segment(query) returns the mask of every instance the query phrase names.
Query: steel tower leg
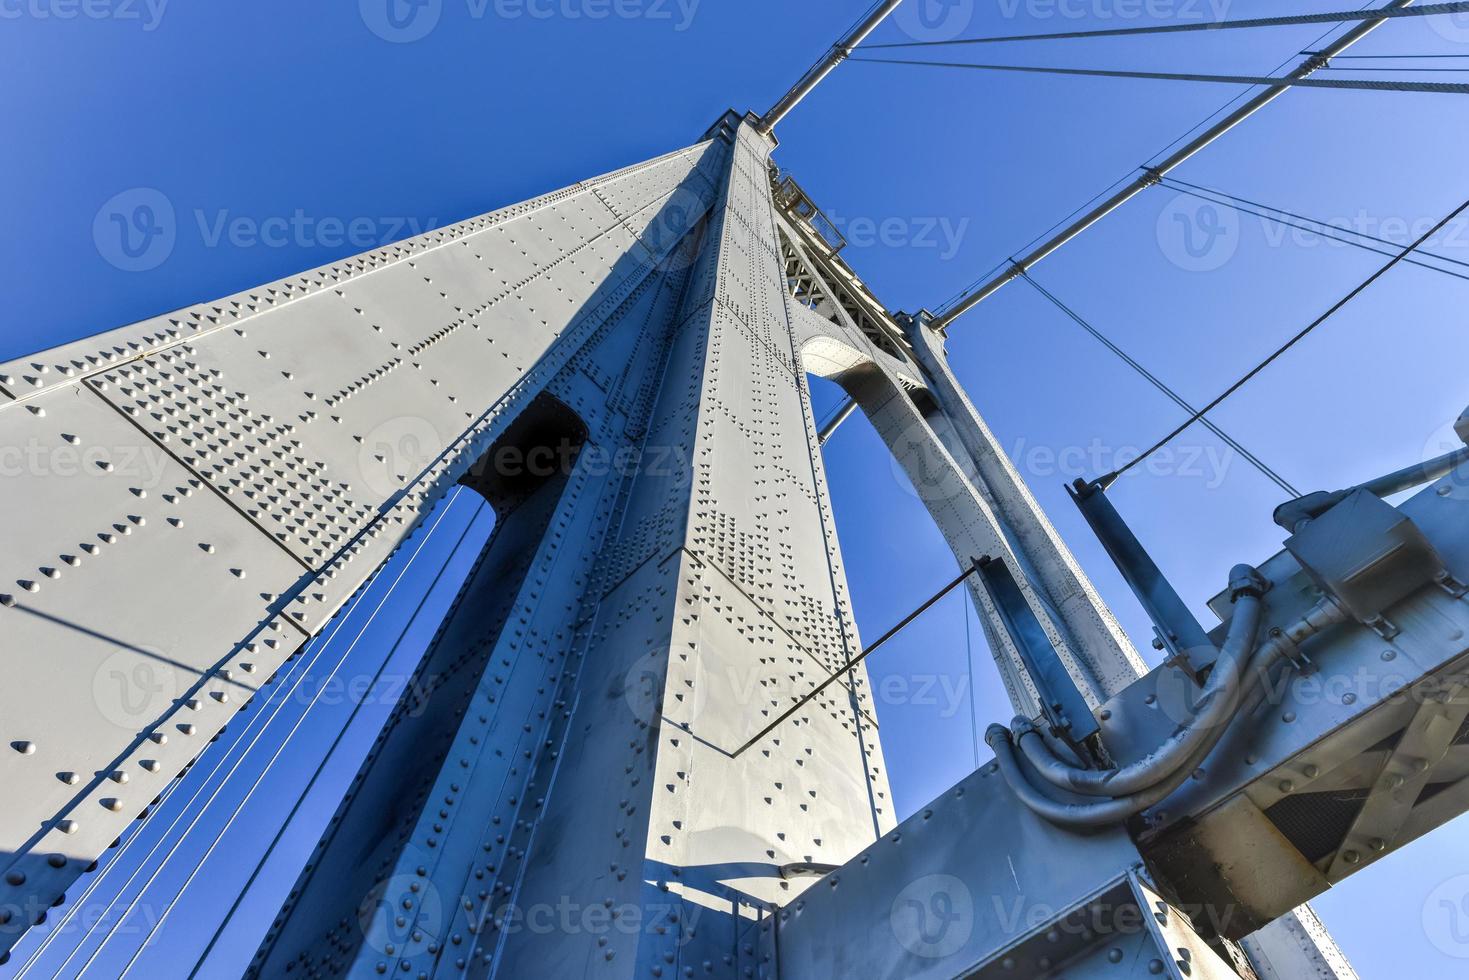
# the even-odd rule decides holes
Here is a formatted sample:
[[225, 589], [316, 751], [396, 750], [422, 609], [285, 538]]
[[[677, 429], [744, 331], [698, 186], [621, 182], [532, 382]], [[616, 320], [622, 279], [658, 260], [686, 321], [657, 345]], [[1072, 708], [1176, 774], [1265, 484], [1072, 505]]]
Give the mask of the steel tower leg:
[[[858, 670], [744, 752], [749, 736], [860, 650], [819, 465], [817, 437], [783, 296], [767, 162], [771, 144], [747, 124], [723, 130], [708, 217], [592, 337], [497, 440], [465, 481], [495, 503], [502, 523], [430, 655], [443, 693], [405, 716], [373, 755], [256, 964], [260, 977], [279, 977], [289, 963], [313, 976], [682, 976], [742, 976], [773, 906], [789, 902], [814, 880], [799, 868], [840, 864], [896, 824], [864, 671]], [[549, 476], [504, 471], [499, 459], [527, 460], [567, 446]]]
[[[1147, 671], [1117, 622], [1039, 507], [1017, 471], [967, 397], [948, 364], [942, 337], [922, 317], [909, 321], [909, 340], [958, 445], [954, 452], [973, 465], [971, 476], [988, 490], [997, 512], [1003, 515], [1035, 575], [1037, 588], [1046, 590], [1077, 641], [1077, 655], [1101, 678], [1112, 695]], [[1304, 906], [1251, 937], [1243, 947], [1262, 979], [1308, 976], [1326, 980], [1355, 980], [1357, 974], [1310, 906]], [[1017, 710], [1030, 710], [1026, 704], [1016, 704]]]

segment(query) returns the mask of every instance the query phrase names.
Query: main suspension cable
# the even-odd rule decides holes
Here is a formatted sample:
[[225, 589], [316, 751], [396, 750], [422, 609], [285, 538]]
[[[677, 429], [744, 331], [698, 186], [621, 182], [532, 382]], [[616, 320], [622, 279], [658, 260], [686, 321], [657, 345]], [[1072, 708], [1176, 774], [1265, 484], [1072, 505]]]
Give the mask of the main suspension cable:
[[[1193, 415], [1198, 411], [1170, 386], [1148, 370], [1074, 310], [1040, 284], [1028, 273], [1023, 273], [1022, 278], [1032, 286], [1036, 291], [1183, 410]], [[1250, 463], [1261, 473], [1289, 495], [1288, 500], [1301, 497], [1301, 492], [1212, 421], [1204, 418], [1203, 423], [1207, 428]]]
[[[1017, 263], [966, 292], [960, 299], [951, 303], [933, 324], [936, 330], [945, 330], [959, 318], [1014, 279], [1021, 268], [1029, 268], [1041, 261], [1156, 183], [1156, 178], [1175, 169], [1229, 132], [1289, 90], [1289, 85], [1273, 84], [1256, 93], [1241, 92], [1203, 122], [1156, 155], [1116, 192], [1037, 246], [1027, 249]], [[1321, 47], [1281, 78], [1285, 79], [1306, 77], [1314, 73], [1331, 58], [1342, 54], [1386, 22], [1382, 17], [1356, 23], [1333, 40], [1334, 28], [1326, 31], [1311, 43]], [[1413, 0], [1389, 0], [1382, 6], [1374, 6], [1376, 0], [1369, 0], [1363, 7], [1383, 12], [1412, 6]]]
[[1213, 21], [1037, 34], [999, 36], [928, 41], [895, 42], [863, 45], [859, 50], [950, 46], [1110, 37], [1265, 28], [1321, 23], [1341, 23], [1383, 18], [1419, 17], [1469, 12], [1469, 2], [1444, 2], [1416, 7], [1382, 11], [1353, 10], [1234, 20]]
[[849, 61], [863, 63], [965, 69], [997, 72], [1028, 73], [1065, 76], [1157, 80], [1225, 84], [1259, 85], [1432, 94], [1469, 95], [1469, 83], [1460, 83], [1358, 79], [1286, 78], [1250, 75], [1183, 73], [982, 64], [851, 57]]
[[1099, 480], [1103, 486], [1109, 485], [1119, 477], [1150, 457], [1244, 386], [1395, 267], [1467, 209], [1469, 204], [1466, 200], [1410, 245], [1350, 291], [1319, 317], [1294, 335], [1282, 345], [1190, 418], [1133, 460]]
[[[1138, 168], [1134, 168], [1097, 193], [1090, 199], [1025, 244], [1018, 252], [1026, 254], [1076, 218], [1123, 186], [1137, 181]], [[1167, 154], [1248, 96], [1249, 92], [1241, 92], [1177, 137], [1147, 159], [1147, 166], [1152, 166]], [[1003, 261], [962, 289], [936, 309], [940, 316], [946, 316], [950, 310], [1006, 268], [1014, 265], [1014, 259]], [[1312, 40], [1312, 45], [1322, 44], [1334, 31], [1334, 26]], [[1286, 69], [1294, 58], [1286, 58], [1271, 71], [1272, 76]], [[1367, 0], [1360, 9], [1365, 10], [1374, 7], [1374, 0]]]

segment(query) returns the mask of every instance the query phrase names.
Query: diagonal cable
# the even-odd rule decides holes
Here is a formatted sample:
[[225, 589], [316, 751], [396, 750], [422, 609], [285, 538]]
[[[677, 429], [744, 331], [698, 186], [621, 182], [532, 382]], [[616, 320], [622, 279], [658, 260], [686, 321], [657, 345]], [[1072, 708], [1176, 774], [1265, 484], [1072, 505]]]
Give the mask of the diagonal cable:
[[[189, 974], [190, 978], [196, 976], [214, 950], [236, 913], [305, 803], [350, 730], [367, 699], [363, 697], [355, 702], [348, 717], [320, 759], [306, 784], [281, 822], [274, 835], [257, 861], [248, 879], [240, 890]], [[455, 544], [450, 547], [448, 556], [441, 564], [433, 579], [423, 592], [412, 614], [408, 617], [397, 638], [364, 690], [375, 690], [395, 655], [430, 599], [435, 593], [457, 554], [481, 517], [487, 505], [481, 500], [469, 519]]]
[[1257, 85], [1430, 94], [1469, 95], [1469, 83], [1394, 81], [1375, 79], [1280, 78], [1271, 76], [1172, 72], [1155, 72], [1038, 66], [1002, 65], [852, 57], [849, 61], [862, 63], [964, 69], [997, 72], [1024, 73], [1084, 77], [1133, 79], [1225, 84]]
[[[1133, 169], [1034, 238], [1018, 251], [1027, 253], [1125, 184], [1136, 181], [1137, 170]], [[1147, 159], [1150, 168], [1162, 157], [1187, 140], [1193, 134], [1246, 98], [1248, 93], [1240, 93]], [[1002, 272], [1009, 263], [1002, 262], [961, 290], [938, 308], [939, 315], [943, 316], [994, 276]], [[1320, 44], [1335, 32], [1334, 26], [1311, 41], [1312, 45]], [[1288, 67], [1293, 59], [1288, 57], [1272, 70], [1272, 76]], [[1359, 10], [1373, 9], [1375, 0], [1367, 0]]]
[[1132, 461], [1100, 479], [1098, 483], [1105, 487], [1155, 453], [1238, 391], [1395, 267], [1404, 261], [1423, 244], [1469, 208], [1469, 200], [1466, 200], [1416, 240], [1334, 304], [1324, 313], [1298, 332], [1204, 407]]
[[[331, 644], [323, 644], [312, 656], [308, 670], [297, 673], [292, 680], [289, 689], [282, 688], [272, 694], [279, 694], [273, 702], [268, 699], [253, 720], [264, 719], [253, 737], [243, 744], [243, 748], [218, 785], [213, 789], [185, 828], [180, 840], [192, 831], [202, 819], [210, 806], [223, 790], [231, 777], [244, 762], [256, 745], [260, 743], [274, 720], [302, 684], [308, 679], [310, 668]], [[339, 659], [326, 676], [332, 676], [338, 671], [391, 597], [394, 591], [402, 581], [413, 562], [424, 549], [442, 521], [449, 508], [445, 507], [439, 513], [414, 551], [368, 617], [367, 622], [361, 627]], [[162, 925], [167, 913], [177, 902], [183, 891], [193, 879], [202, 865], [196, 865], [163, 914], [154, 920], [143, 941], [124, 969], [124, 975], [148, 945], [154, 932]], [[324, 683], [310, 699], [305, 710], [272, 756], [271, 762], [278, 758], [289, 740], [296, 732], [325, 689]], [[175, 852], [170, 851], [146, 878], [134, 901], [138, 901], [155, 882]], [[169, 829], [144, 859], [147, 862], [166, 839], [166, 835], [187, 812], [204, 789], [202, 785], [185, 805]], [[86, 972], [108, 944], [119, 932], [115, 930], [104, 938], [102, 942], [89, 956], [78, 971], [77, 977]], [[141, 866], [132, 873], [122, 887], [127, 890], [147, 866]], [[238, 810], [230, 819], [230, 824], [238, 814]], [[240, 747], [232, 746], [231, 753]], [[265, 715], [266, 706], [271, 710]], [[123, 925], [120, 919], [118, 930]], [[70, 954], [66, 962], [71, 960]], [[259, 784], [258, 777], [255, 786]]]
[[[1199, 200], [1230, 208], [1240, 213], [1247, 214], [1288, 227], [1317, 234], [1322, 237], [1380, 255], [1391, 256], [1404, 246], [1400, 243], [1315, 219], [1268, 205], [1261, 204], [1220, 191], [1171, 178], [1161, 179], [1161, 185]], [[1443, 268], [1417, 258], [1406, 258], [1405, 263], [1469, 281], [1469, 274]], [[1417, 254], [1427, 258], [1469, 268], [1469, 262], [1432, 252], [1424, 252], [1420, 250]], [[1324, 229], [1330, 229], [1391, 247], [1389, 249], [1377, 248], [1354, 239], [1332, 234]]]
[[[1192, 416], [1198, 411], [1171, 387], [1149, 371], [1074, 310], [1040, 284], [1029, 273], [1023, 273], [1022, 278], [1032, 286], [1037, 292], [1177, 405]], [[1250, 451], [1210, 420], [1204, 419], [1204, 425], [1219, 438], [1294, 499], [1301, 496], [1301, 492]]]
[[1445, 2], [1410, 8], [1371, 11], [1353, 10], [1234, 20], [1213, 21], [1036, 34], [999, 36], [929, 41], [898, 42], [864, 45], [858, 50], [951, 46], [1128, 36], [1266, 28], [1322, 23], [1334, 24], [1382, 18], [1421, 17], [1469, 12], [1469, 2]]

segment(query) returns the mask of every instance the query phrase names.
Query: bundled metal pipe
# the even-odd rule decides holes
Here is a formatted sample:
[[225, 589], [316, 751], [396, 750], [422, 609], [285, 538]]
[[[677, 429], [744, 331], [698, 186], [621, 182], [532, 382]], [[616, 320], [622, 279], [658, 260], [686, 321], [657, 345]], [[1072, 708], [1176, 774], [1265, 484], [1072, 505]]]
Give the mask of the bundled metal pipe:
[[[1211, 754], [1235, 718], [1252, 714], [1266, 697], [1268, 671], [1283, 658], [1293, 656], [1299, 643], [1349, 618], [1347, 611], [1328, 595], [1289, 627], [1270, 631], [1270, 639], [1256, 648], [1253, 635], [1259, 630], [1259, 598], [1242, 591], [1226, 647], [1214, 672], [1235, 669], [1223, 662], [1226, 655], [1237, 659], [1244, 650], [1242, 637], [1248, 636], [1253, 656], [1244, 653], [1232, 698], [1225, 690], [1228, 678], [1220, 679], [1218, 690], [1225, 691], [1209, 704], [1228, 703], [1230, 708], [1211, 724], [1201, 724], [1202, 711], [1186, 728], [1198, 734], [1185, 738], [1182, 730], [1140, 764], [1122, 770], [1100, 771], [1079, 781], [1079, 785], [1105, 784], [1115, 797], [1091, 803], [1061, 802], [1033, 784], [1016, 755], [1012, 733], [1002, 725], [991, 726], [985, 737], [996, 753], [996, 762], [1008, 785], [1025, 806], [1052, 823], [1081, 830], [1112, 826], [1156, 805], [1177, 790]], [[1072, 773], [1088, 773], [1062, 763], [1063, 769], [1036, 764], [1031, 742], [1050, 752], [1038, 736], [1027, 741], [1030, 731], [1021, 730], [1020, 741], [1035, 769], [1048, 778], [1065, 773], [1063, 782], [1054, 788], [1082, 792], [1072, 787]], [[1147, 775], [1130, 776], [1121, 784], [1116, 777], [1133, 769]], [[1238, 582], [1243, 571], [1255, 572], [1247, 566], [1238, 566], [1231, 581]], [[1143, 786], [1126, 794], [1120, 786]], [[1243, 615], [1253, 623], [1238, 619]]]
[[995, 752], [997, 764], [1008, 785], [1025, 806], [1049, 822], [1076, 829], [1098, 829], [1118, 824], [1159, 803], [1182, 785], [1209, 751], [1200, 750], [1166, 780], [1141, 793], [1121, 798], [1089, 803], [1068, 803], [1055, 800], [1033, 785], [1022, 769], [1015, 753], [1009, 730], [997, 723], [986, 732], [986, 740]]
[[1033, 725], [1027, 721], [1015, 731], [1015, 740], [1038, 773], [1047, 781], [1061, 789], [1085, 795], [1116, 798], [1134, 795], [1167, 780], [1202, 747], [1212, 748], [1222, 736], [1239, 703], [1245, 671], [1255, 653], [1260, 622], [1265, 581], [1252, 566], [1238, 565], [1231, 574], [1232, 598], [1236, 606], [1227, 637], [1199, 701], [1194, 717], [1146, 757], [1117, 770], [1082, 769], [1056, 756]]

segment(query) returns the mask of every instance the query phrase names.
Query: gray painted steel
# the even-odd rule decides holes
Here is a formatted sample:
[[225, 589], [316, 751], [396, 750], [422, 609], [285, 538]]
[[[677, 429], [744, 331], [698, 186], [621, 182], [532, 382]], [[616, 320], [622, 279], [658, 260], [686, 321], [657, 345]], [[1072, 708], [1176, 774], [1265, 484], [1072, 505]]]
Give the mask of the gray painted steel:
[[[738, 747], [859, 651], [805, 377], [833, 378], [855, 399], [910, 478], [959, 561], [1002, 560], [1084, 701], [1131, 719], [1143, 665], [951, 374], [938, 335], [922, 323], [895, 320], [804, 219], [776, 206], [769, 138], [731, 112], [697, 146], [329, 267], [0, 366], [0, 426], [8, 443], [34, 448], [32, 473], [0, 485], [11, 569], [0, 612], [18, 655], [0, 697], [3, 904], [18, 910], [0, 937], [5, 946], [42, 913], [296, 650], [323, 627], [448, 489], [462, 482], [487, 495], [500, 514], [496, 531], [255, 962], [259, 976], [826, 976], [838, 960], [943, 976], [957, 962], [905, 951], [887, 892], [913, 869], [965, 878], [988, 900], [1010, 878], [1057, 912], [1155, 902], [1126, 834], [1074, 837], [1033, 819], [984, 771], [897, 830], [865, 671], [857, 668], [746, 752]], [[1015, 709], [1035, 714], [1035, 690], [999, 610], [974, 580], [969, 585]], [[987, 930], [965, 948], [964, 964], [1003, 963], [1006, 943], [1039, 961], [1047, 930]], [[1127, 953], [1197, 944], [1194, 931], [1161, 920], [1126, 937]], [[1109, 976], [1110, 948], [1083, 971], [1083, 942], [1074, 976]], [[788, 874], [794, 865], [844, 867], [823, 881]], [[552, 451], [550, 469], [532, 473], [526, 449]], [[1141, 741], [1155, 721], [1114, 737]]]

